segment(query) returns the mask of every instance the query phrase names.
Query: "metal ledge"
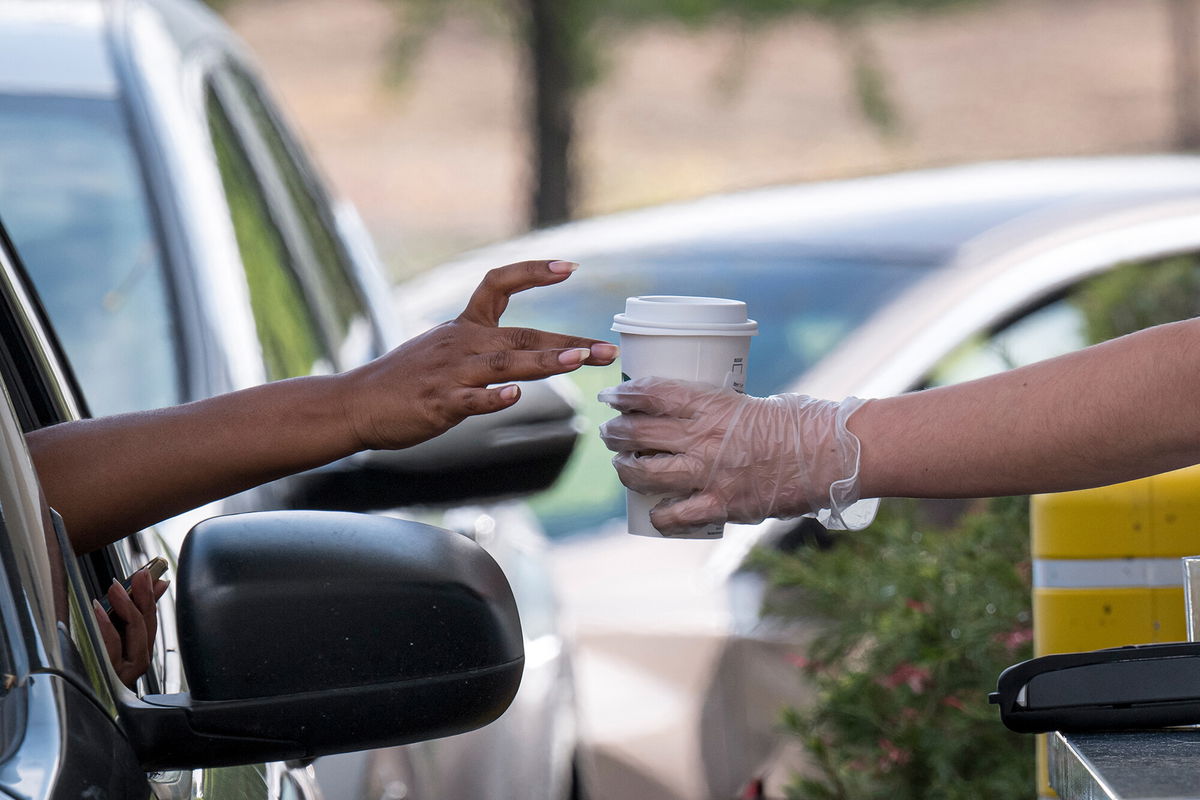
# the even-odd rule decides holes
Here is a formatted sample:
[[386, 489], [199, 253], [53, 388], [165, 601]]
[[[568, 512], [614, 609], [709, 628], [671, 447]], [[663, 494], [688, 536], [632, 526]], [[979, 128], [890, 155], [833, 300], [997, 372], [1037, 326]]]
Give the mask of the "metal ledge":
[[1051, 784], [1062, 800], [1200, 800], [1200, 727], [1165, 730], [1082, 734], [1057, 733], [1049, 735], [1049, 760]]

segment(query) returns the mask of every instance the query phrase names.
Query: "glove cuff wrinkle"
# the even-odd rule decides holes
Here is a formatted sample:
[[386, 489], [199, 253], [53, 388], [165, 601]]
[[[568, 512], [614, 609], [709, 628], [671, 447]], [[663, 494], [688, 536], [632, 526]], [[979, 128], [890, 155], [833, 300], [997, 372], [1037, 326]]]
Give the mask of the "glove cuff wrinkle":
[[839, 406], [835, 419], [836, 432], [835, 437], [843, 466], [843, 477], [831, 482], [828, 495], [828, 518], [821, 521], [830, 529], [843, 530], [860, 530], [866, 527], [873, 521], [878, 505], [878, 499], [871, 499], [860, 502], [860, 490], [861, 440], [847, 428], [848, 419], [868, 401], [852, 396], [844, 399]]

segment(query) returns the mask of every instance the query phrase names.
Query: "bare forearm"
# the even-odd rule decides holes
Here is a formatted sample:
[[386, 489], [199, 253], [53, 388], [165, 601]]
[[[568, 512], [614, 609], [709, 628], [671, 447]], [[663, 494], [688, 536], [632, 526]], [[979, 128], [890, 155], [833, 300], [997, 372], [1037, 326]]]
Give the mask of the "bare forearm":
[[329, 462], [357, 450], [357, 443], [340, 402], [339, 376], [323, 376], [278, 382], [173, 408], [56, 425], [30, 434], [28, 440], [49, 504], [61, 513], [78, 552], [86, 552], [169, 516], [271, 480]]
[[849, 426], [862, 440], [862, 496], [971, 497], [1079, 489], [1132, 479], [1200, 462], [1200, 319], [1154, 328], [1058, 358], [964, 384], [872, 401], [856, 413]]

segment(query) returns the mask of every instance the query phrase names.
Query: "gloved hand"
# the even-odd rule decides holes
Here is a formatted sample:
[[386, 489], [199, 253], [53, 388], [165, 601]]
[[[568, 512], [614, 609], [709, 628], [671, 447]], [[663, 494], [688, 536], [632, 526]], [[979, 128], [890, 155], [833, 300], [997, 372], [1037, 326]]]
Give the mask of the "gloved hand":
[[789, 518], [815, 512], [832, 529], [861, 529], [873, 519], [875, 504], [846, 513], [859, 497], [860, 440], [846, 429], [846, 421], [865, 401], [850, 396], [840, 403], [791, 394], [758, 398], [698, 383], [646, 377], [603, 390], [598, 398], [623, 414], [600, 427], [605, 446], [618, 453], [612, 461], [624, 486], [641, 493], [670, 495], [651, 512], [651, 523], [665, 535], [680, 535], [723, 521], [754, 523], [769, 517]]

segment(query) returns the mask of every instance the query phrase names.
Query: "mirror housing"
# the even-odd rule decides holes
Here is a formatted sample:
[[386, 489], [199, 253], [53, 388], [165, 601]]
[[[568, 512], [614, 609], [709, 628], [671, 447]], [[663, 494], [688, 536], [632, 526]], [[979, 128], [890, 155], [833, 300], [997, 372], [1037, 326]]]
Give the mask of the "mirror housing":
[[399, 451], [366, 451], [287, 479], [285, 493], [287, 507], [351, 511], [374, 511], [411, 505], [434, 505], [524, 495], [550, 488], [565, 467], [583, 427], [573, 405], [545, 381], [522, 384], [522, 397], [516, 405], [495, 413], [470, 417], [440, 436], [416, 446]]
[[521, 630], [514, 599], [505, 577], [492, 558], [466, 537], [416, 522], [346, 513], [287, 511], [221, 516], [197, 524], [184, 542], [176, 581], [178, 626], [182, 660], [191, 691], [172, 695], [151, 695], [122, 702], [122, 722], [146, 770], [184, 769], [309, 758], [339, 752], [397, 745], [464, 732], [494, 721], [509, 705], [519, 686], [524, 660]]

